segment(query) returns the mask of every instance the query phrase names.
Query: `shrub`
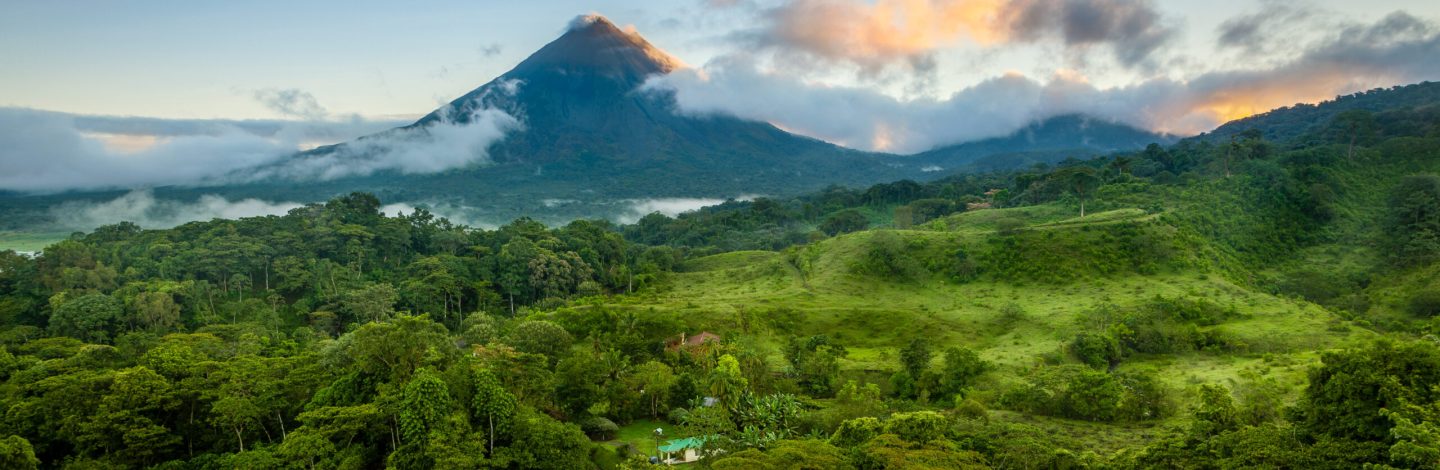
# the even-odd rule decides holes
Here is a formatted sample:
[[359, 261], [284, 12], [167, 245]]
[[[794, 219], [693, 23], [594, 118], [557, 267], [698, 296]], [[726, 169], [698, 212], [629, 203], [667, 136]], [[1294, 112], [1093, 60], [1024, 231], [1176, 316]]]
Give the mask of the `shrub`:
[[1081, 333], [1074, 338], [1067, 348], [1070, 354], [1083, 363], [1097, 369], [1104, 369], [1119, 363], [1122, 357], [1122, 350], [1119, 342], [1112, 336], [1108, 334], [1092, 333]]
[[602, 417], [592, 417], [582, 421], [580, 424], [582, 431], [588, 436], [596, 440], [613, 440], [618, 433], [619, 429], [618, 425], [609, 419]]
[[1440, 313], [1440, 289], [1427, 289], [1418, 292], [1411, 296], [1408, 307], [1411, 313], [1418, 316], [1431, 317], [1435, 316]]
[[945, 437], [945, 431], [948, 427], [948, 423], [944, 415], [931, 411], [919, 411], [907, 413], [899, 413], [892, 415], [885, 425], [885, 433], [894, 434], [906, 441], [914, 443], [925, 443]]
[[842, 448], [848, 448], [860, 445], [881, 433], [884, 428], [879, 420], [873, 417], [863, 417], [845, 421], [838, 427], [829, 440], [829, 444]]
[[677, 407], [670, 410], [667, 415], [667, 420], [672, 423], [680, 423], [685, 421], [689, 415], [689, 411], [684, 408]]

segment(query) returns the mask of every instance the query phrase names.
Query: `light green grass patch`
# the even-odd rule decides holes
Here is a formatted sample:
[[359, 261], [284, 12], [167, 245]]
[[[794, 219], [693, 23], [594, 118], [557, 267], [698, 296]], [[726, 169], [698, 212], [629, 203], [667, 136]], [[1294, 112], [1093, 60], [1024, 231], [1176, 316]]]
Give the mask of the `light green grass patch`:
[[23, 252], [35, 252], [40, 251], [52, 244], [68, 238], [69, 234], [60, 232], [30, 232], [0, 231], [0, 251], [11, 250]]

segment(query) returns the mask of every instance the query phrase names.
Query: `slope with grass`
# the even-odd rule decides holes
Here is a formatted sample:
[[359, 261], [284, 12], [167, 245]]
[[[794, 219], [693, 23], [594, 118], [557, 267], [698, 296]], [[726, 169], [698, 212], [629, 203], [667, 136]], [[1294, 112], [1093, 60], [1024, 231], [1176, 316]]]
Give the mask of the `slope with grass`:
[[[1078, 218], [1062, 204], [968, 212], [929, 223], [926, 230], [873, 230], [849, 234], [781, 252], [749, 251], [725, 253], [691, 260], [655, 291], [623, 297], [609, 307], [673, 313], [695, 329], [748, 338], [771, 352], [769, 360], [776, 367], [786, 360], [778, 353], [795, 334], [826, 334], [849, 350], [841, 364], [844, 376], [883, 384], [900, 367], [899, 350], [916, 337], [928, 338], [938, 351], [950, 346], [968, 347], [996, 366], [974, 393], [993, 405], [1007, 389], [1027, 381], [1034, 368], [1070, 362], [1065, 348], [1099, 311], [1139, 309], [1162, 298], [1198, 302], [1241, 313], [1202, 330], [1225, 341], [1223, 348], [1134, 356], [1119, 364], [1117, 370], [1151, 372], [1175, 390], [1184, 392], [1196, 384], [1234, 382], [1247, 370], [1276, 380], [1295, 391], [1304, 385], [1306, 371], [1317, 363], [1321, 351], [1360, 344], [1375, 335], [1326, 309], [1301, 299], [1274, 295], [1226, 274], [1244, 267], [1228, 266], [1220, 248], [1179, 226], [1176, 218], [1135, 208], [1115, 209]], [[999, 413], [1000, 419], [1038, 422], [1102, 440], [1148, 433], [1149, 426], [1093, 424], [1019, 413]], [[1115, 426], [1104, 434], [1078, 430], [1098, 427]], [[1124, 446], [1097, 441], [1090, 444], [1114, 450]], [[886, 260], [893, 266], [868, 266], [878, 260]]]

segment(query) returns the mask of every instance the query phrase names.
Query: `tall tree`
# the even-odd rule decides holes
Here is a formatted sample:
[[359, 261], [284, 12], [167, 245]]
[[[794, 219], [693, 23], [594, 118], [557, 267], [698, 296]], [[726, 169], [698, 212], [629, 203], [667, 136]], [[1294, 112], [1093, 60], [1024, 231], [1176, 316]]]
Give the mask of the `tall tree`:
[[1080, 217], [1084, 218], [1087, 197], [1100, 185], [1100, 180], [1097, 176], [1095, 169], [1087, 166], [1070, 166], [1052, 173], [1051, 178], [1060, 182], [1069, 191], [1076, 195], [1079, 201], [1080, 211]]
[[511, 421], [516, 411], [517, 403], [516, 398], [502, 387], [498, 379], [487, 369], [478, 369], [474, 375], [475, 392], [472, 401], [473, 412], [476, 418], [481, 419], [485, 424], [488, 443], [488, 451], [493, 455], [497, 432], [508, 432]]

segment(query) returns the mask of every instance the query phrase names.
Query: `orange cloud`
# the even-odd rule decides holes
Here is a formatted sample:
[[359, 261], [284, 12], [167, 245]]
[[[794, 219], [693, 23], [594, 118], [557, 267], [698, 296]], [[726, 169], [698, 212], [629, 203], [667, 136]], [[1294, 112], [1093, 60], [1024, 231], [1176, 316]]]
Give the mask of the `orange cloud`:
[[870, 71], [906, 61], [919, 69], [930, 52], [967, 41], [982, 45], [1016, 42], [1032, 42], [1054, 39], [1067, 46], [1086, 47], [1102, 43], [1112, 46], [1118, 60], [1126, 66], [1140, 63], [1170, 38], [1172, 32], [1147, 0], [878, 0], [871, 2], [860, 0], [796, 0], [769, 12], [771, 22], [764, 35], [769, 45], [833, 60], [851, 61]]
[[771, 34], [781, 41], [828, 58], [852, 60], [864, 66], [882, 66], [897, 59], [921, 54], [968, 39], [981, 44], [996, 43], [1006, 38], [1004, 28], [999, 27], [1004, 0], [947, 1], [943, 0], [880, 0], [872, 4], [847, 0], [801, 0], [777, 11], [777, 23]]

